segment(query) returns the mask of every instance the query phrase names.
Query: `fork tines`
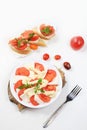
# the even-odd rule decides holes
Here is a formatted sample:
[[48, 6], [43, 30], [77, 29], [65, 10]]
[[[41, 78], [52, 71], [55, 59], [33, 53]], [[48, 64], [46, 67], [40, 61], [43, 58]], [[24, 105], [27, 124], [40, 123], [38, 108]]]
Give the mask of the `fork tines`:
[[76, 85], [74, 89], [70, 92], [70, 94], [73, 93], [75, 97], [79, 92], [80, 92], [82, 88], [80, 87], [78, 86], [80, 85]]

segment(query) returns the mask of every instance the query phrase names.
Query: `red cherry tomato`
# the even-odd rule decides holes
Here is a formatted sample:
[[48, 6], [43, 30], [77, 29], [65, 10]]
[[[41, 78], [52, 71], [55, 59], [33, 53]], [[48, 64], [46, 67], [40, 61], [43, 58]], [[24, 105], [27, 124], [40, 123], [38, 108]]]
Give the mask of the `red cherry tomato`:
[[49, 59], [49, 55], [50, 54], [47, 53], [43, 54], [43, 58], [44, 60], [48, 60]]
[[64, 62], [63, 65], [67, 70], [71, 69], [71, 66], [69, 62]]
[[79, 36], [77, 36], [73, 37], [70, 41], [70, 46], [73, 48], [71, 49], [78, 50], [82, 48], [84, 44], [84, 40], [83, 37]]
[[56, 55], [55, 54], [54, 59], [57, 60], [61, 59], [61, 56], [60, 55]]

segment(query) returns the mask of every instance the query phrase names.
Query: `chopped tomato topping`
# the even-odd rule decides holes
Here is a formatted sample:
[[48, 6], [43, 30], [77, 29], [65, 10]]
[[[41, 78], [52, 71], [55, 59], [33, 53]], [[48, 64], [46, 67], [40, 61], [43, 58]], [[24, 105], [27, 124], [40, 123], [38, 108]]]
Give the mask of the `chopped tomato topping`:
[[26, 68], [24, 67], [20, 67], [19, 69], [18, 67], [15, 73], [15, 75], [16, 75], [29, 76], [30, 75], [30, 71]]
[[48, 82], [51, 82], [56, 76], [56, 71], [54, 70], [49, 69], [46, 74], [44, 79], [48, 80]]
[[9, 40], [9, 44], [10, 44], [16, 48], [18, 50], [22, 50], [26, 49], [28, 45], [26, 40], [20, 37], [18, 38], [16, 38], [10, 41]]
[[52, 99], [50, 97], [44, 94], [38, 94], [39, 98], [44, 102], [48, 102]]
[[11, 44], [13, 46], [17, 46], [17, 39], [16, 38], [11, 40], [10, 39], [9, 44]]
[[40, 104], [36, 101], [35, 101], [34, 97], [36, 96], [32, 95], [30, 98], [30, 102], [35, 106], [39, 105]]
[[53, 26], [42, 24], [40, 27], [40, 29], [41, 33], [45, 36], [49, 36], [55, 33], [55, 30]]
[[21, 34], [22, 37], [30, 41], [35, 41], [39, 39], [39, 36], [31, 30], [28, 30]]

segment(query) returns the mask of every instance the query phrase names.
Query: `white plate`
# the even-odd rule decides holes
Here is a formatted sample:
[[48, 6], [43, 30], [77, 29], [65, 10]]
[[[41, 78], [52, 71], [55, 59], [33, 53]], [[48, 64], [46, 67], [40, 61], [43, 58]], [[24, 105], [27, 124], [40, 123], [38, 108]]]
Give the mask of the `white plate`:
[[[54, 65], [45, 63], [45, 62], [40, 61], [40, 62], [39, 61], [35, 61], [31, 63], [32, 62], [27, 61], [25, 62], [21, 62], [16, 65], [12, 71], [10, 78], [10, 87], [12, 94], [18, 102], [27, 107], [34, 108], [41, 108], [49, 105], [55, 101], [59, 96], [61, 92], [62, 88], [62, 79], [60, 73]], [[45, 68], [50, 69], [52, 69], [56, 71], [57, 75], [55, 78], [56, 79], [52, 81], [52, 85], [53, 84], [55, 80], [55, 84], [58, 84], [58, 90], [55, 97], [51, 99], [51, 101], [50, 102], [41, 104], [37, 106], [35, 106], [30, 103], [24, 102], [22, 99], [22, 101], [19, 99], [17, 94], [14, 89], [14, 82], [15, 72], [18, 67], [22, 67], [26, 65], [30, 65], [36, 63], [34, 62], [39, 62], [39, 63], [43, 64]]]

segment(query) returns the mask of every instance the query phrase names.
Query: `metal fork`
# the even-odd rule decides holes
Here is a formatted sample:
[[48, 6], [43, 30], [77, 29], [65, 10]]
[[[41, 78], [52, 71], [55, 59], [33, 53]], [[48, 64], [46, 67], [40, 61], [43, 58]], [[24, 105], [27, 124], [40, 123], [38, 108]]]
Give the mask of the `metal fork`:
[[49, 126], [55, 118], [57, 115], [57, 113], [60, 108], [62, 108], [63, 105], [69, 101], [72, 101], [78, 94], [81, 90], [82, 88], [78, 86], [80, 85], [76, 85], [74, 89], [67, 95], [65, 102], [63, 102], [63, 104], [55, 110], [51, 116], [44, 122], [43, 128], [45, 128]]

